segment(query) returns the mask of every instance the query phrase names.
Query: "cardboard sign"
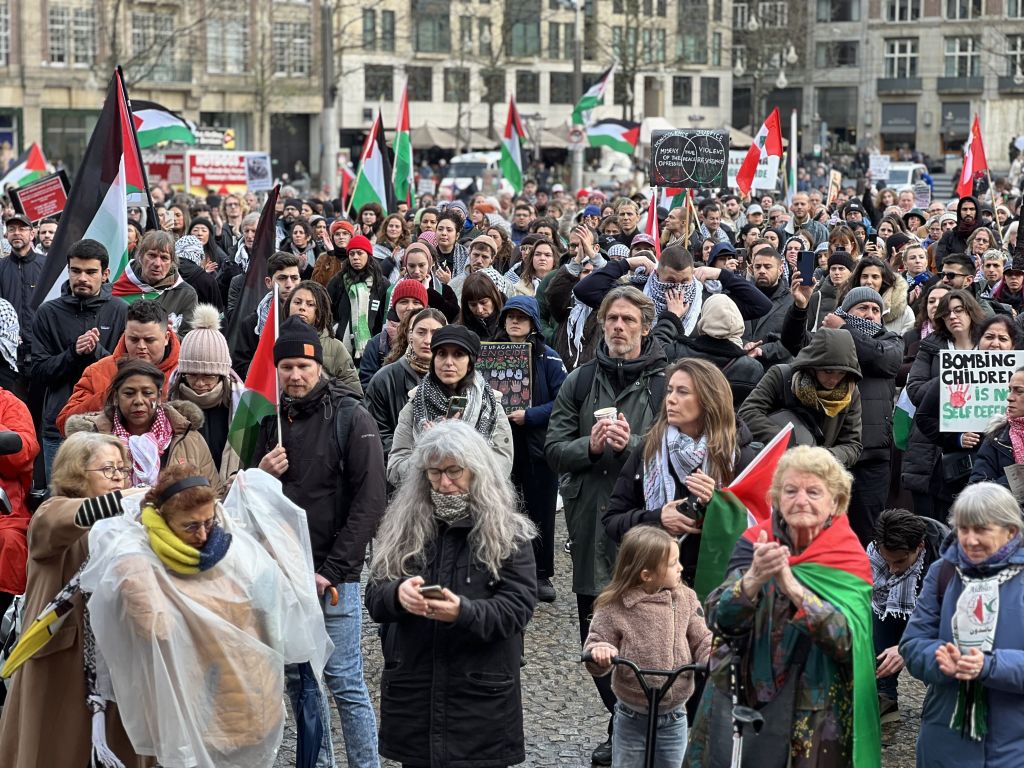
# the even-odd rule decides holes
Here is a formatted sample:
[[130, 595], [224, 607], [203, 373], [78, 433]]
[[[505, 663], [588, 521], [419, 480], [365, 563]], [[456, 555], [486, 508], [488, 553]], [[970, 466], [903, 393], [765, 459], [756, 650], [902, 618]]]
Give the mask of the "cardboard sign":
[[273, 174], [269, 154], [263, 153], [253, 153], [246, 156], [246, 173], [248, 190], [255, 192], [268, 191], [273, 188]]
[[930, 205], [932, 196], [931, 188], [926, 182], [921, 181], [914, 183], [913, 188], [915, 196], [914, 206], [924, 210]]
[[165, 182], [177, 191], [183, 191], [185, 183], [186, 154], [184, 151], [172, 152], [157, 150], [144, 150], [142, 154], [147, 174], [147, 178], [152, 185]]
[[692, 188], [726, 187], [729, 152], [729, 135], [723, 131], [697, 130], [657, 130], [652, 132], [651, 143], [651, 165], [650, 169], [651, 185], [657, 187]]
[[528, 343], [496, 342], [482, 342], [480, 354], [476, 363], [476, 368], [481, 374], [488, 385], [502, 395], [501, 403], [506, 413], [528, 408], [532, 405], [532, 345]]
[[827, 195], [826, 206], [832, 205], [838, 197], [842, 184], [842, 173], [837, 170], [831, 170], [829, 174], [828, 194]]
[[[767, 156], [761, 158], [755, 172], [755, 176], [751, 185], [751, 190], [775, 190], [778, 186], [778, 173], [781, 158], [774, 156]], [[736, 177], [747, 154], [747, 150], [731, 150], [729, 153], [727, 175], [727, 186], [735, 189], [737, 185]]]
[[65, 170], [60, 170], [25, 186], [10, 190], [9, 195], [15, 210], [25, 215], [34, 223], [46, 218], [60, 214], [66, 206], [70, 186]]
[[888, 181], [891, 159], [888, 155], [876, 154], [869, 155], [869, 169], [872, 181]]
[[940, 432], [984, 432], [994, 418], [1005, 416], [1009, 382], [1016, 369], [1024, 364], [1024, 351], [940, 350]]

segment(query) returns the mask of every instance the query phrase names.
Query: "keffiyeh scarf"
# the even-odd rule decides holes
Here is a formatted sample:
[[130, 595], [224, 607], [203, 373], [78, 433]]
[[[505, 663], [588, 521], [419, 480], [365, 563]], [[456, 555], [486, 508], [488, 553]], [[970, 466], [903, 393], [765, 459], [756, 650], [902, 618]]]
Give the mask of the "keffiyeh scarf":
[[[415, 433], [419, 435], [426, 423], [435, 423], [447, 417], [450, 398], [446, 388], [429, 372], [421, 381], [412, 400], [412, 409]], [[473, 384], [466, 393], [468, 400], [467, 405], [460, 418], [473, 427], [490, 442], [496, 424], [498, 404], [494, 395], [479, 373], [475, 373]]]
[[20, 325], [17, 313], [13, 306], [7, 301], [0, 298], [0, 353], [7, 364], [14, 372], [18, 372], [17, 361], [17, 355], [20, 342]]
[[270, 306], [274, 296], [273, 290], [260, 301], [257, 310], [257, 322], [254, 330], [257, 336], [261, 336], [269, 315]]
[[867, 552], [873, 576], [872, 608], [877, 617], [883, 620], [889, 616], [908, 619], [915, 609], [918, 593], [918, 585], [924, 570], [924, 550], [922, 549], [914, 563], [903, 573], [896, 575], [892, 574], [887, 563], [878, 550], [874, 542], [868, 545]]
[[468, 493], [460, 494], [444, 494], [431, 489], [430, 494], [434, 509], [434, 517], [445, 524], [450, 525], [470, 516], [469, 503], [470, 497]]
[[851, 315], [840, 307], [833, 312], [836, 316], [843, 320], [845, 324], [870, 338], [874, 338], [885, 330], [883, 326], [870, 320]]
[[584, 342], [583, 337], [585, 325], [593, 309], [575, 298], [574, 303], [568, 317], [567, 328], [567, 345], [572, 358], [571, 362], [574, 369], [579, 364]]
[[169, 446], [173, 435], [173, 428], [162, 406], [158, 406], [153, 422], [148, 432], [140, 436], [131, 435], [121, 422], [119, 410], [115, 409], [112, 430], [114, 435], [128, 448], [132, 463], [132, 485], [146, 484], [151, 486], [156, 484], [156, 478], [160, 470], [160, 458]]
[[178, 239], [175, 243], [175, 253], [180, 259], [182, 258], [193, 263], [197, 266], [201, 266], [202, 262], [205, 257], [205, 253], [201, 241], [195, 236], [189, 234]]
[[687, 284], [675, 283], [666, 283], [659, 280], [656, 274], [651, 274], [646, 281], [643, 291], [655, 303], [655, 318], [660, 317], [667, 309], [666, 291], [677, 289], [682, 290], [684, 294], [684, 301], [687, 305], [688, 309], [681, 319], [686, 334], [690, 335], [693, 331], [699, 318], [703, 299], [703, 286], [698, 280], [692, 280]]
[[644, 494], [647, 509], [660, 509], [667, 503], [676, 499], [676, 477], [683, 479], [695, 470], [703, 466], [707, 458], [707, 437], [703, 434], [699, 440], [695, 440], [672, 426], [668, 426], [657, 454], [645, 467], [644, 478]]
[[238, 264], [242, 269], [243, 273], [247, 271], [249, 263], [249, 253], [243, 241], [240, 240], [236, 248], [234, 256], [234, 263]]

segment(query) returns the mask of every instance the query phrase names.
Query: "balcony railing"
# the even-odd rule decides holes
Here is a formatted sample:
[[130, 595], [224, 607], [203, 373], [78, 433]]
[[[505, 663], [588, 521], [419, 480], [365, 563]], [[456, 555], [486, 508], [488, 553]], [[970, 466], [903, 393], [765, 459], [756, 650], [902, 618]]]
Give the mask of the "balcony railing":
[[138, 64], [129, 68], [126, 72], [129, 81], [163, 83], [191, 83], [193, 78], [193, 71], [191, 62], [162, 62], [154, 64]]
[[939, 77], [937, 83], [937, 91], [940, 93], [981, 93], [984, 89], [984, 77]]
[[922, 91], [922, 79], [919, 77], [907, 77], [905, 78], [879, 78], [876, 82], [876, 90], [879, 95], [886, 94], [895, 94], [919, 92]]

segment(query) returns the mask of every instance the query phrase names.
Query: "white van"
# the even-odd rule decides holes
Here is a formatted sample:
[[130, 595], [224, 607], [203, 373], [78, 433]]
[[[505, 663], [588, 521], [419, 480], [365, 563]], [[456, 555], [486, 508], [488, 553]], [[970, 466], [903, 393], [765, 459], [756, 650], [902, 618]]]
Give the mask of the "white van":
[[494, 190], [485, 189], [485, 178], [500, 178], [498, 191], [513, 191], [510, 184], [501, 176], [500, 165], [501, 151], [486, 151], [484, 152], [472, 152], [454, 156], [449, 162], [445, 174], [439, 185], [439, 195], [445, 190], [451, 190], [452, 196], [456, 198], [475, 181], [477, 190], [490, 195]]
[[887, 181], [885, 182], [886, 186], [896, 189], [907, 186], [912, 186], [916, 183], [924, 180], [923, 175], [928, 173], [928, 168], [924, 165], [919, 163], [905, 162], [896, 162], [889, 165], [889, 175]]

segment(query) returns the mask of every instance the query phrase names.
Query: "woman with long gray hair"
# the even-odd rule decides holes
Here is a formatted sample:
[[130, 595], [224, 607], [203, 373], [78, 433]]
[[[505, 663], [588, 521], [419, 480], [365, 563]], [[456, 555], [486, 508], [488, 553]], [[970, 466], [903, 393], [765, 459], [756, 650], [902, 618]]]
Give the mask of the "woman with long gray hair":
[[522, 512], [508, 474], [481, 434], [465, 422], [446, 419], [420, 434], [409, 461], [409, 470], [380, 524], [366, 594], [367, 611], [382, 627], [384, 666], [381, 683], [380, 754], [410, 768], [470, 764], [480, 768], [500, 768], [525, 760], [520, 678], [524, 631], [536, 603], [536, 575], [531, 539], [537, 534], [534, 526]]

